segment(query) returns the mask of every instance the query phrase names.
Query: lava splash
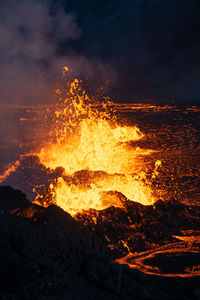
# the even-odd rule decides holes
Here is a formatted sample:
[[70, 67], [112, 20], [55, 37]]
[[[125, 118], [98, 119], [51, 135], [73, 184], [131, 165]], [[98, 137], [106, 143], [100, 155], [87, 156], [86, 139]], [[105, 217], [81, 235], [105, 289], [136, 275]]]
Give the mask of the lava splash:
[[[45, 143], [37, 155], [44, 166], [54, 170], [59, 167], [63, 168], [62, 176], [58, 177], [54, 182], [50, 184], [48, 190], [50, 202], [56, 204], [68, 212], [73, 215], [81, 210], [87, 210], [91, 208], [101, 210], [113, 205], [121, 208], [122, 202], [120, 198], [124, 196], [129, 199], [144, 204], [150, 204], [154, 202], [154, 197], [152, 191], [151, 184], [144, 171], [141, 164], [140, 157], [151, 154], [153, 151], [149, 149], [143, 149], [133, 146], [133, 143], [144, 138], [144, 135], [137, 126], [119, 125], [116, 118], [112, 103], [108, 101], [98, 101], [89, 97], [83, 89], [77, 78], [66, 84], [65, 91], [56, 90], [59, 100], [53, 113], [53, 125], [49, 133], [49, 141]], [[35, 201], [41, 201], [43, 205], [47, 205], [46, 201], [42, 200], [43, 196], [39, 195]], [[155, 176], [156, 170], [161, 163], [158, 161], [152, 176]], [[114, 197], [113, 192], [117, 192]]]

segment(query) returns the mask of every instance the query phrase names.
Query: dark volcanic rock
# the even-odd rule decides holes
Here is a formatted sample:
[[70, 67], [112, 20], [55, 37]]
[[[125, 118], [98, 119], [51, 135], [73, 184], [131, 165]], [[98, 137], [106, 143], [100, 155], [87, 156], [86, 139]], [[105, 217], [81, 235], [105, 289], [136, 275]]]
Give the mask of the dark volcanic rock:
[[200, 209], [196, 206], [186, 206], [174, 198], [172, 200], [166, 201], [159, 200], [153, 205], [145, 206], [139, 203], [128, 201], [124, 202], [124, 208], [110, 207], [101, 211], [91, 210], [88, 212], [80, 213], [75, 216], [76, 220], [90, 229], [103, 241], [109, 246], [114, 244], [112, 255], [122, 255], [130, 251], [134, 252], [147, 250], [176, 240], [173, 236], [181, 234], [181, 230], [197, 230], [200, 226]]
[[[16, 171], [12, 173], [7, 177], [5, 179], [2, 183], [4, 185], [8, 185], [13, 187], [16, 189], [22, 189], [26, 194], [29, 200], [33, 201], [38, 194], [42, 194], [44, 188], [54, 181], [57, 178], [63, 174], [63, 168], [59, 167], [54, 170], [50, 170], [50, 169], [45, 167], [40, 161], [38, 157], [33, 155], [25, 157], [20, 160], [20, 164], [16, 170]], [[36, 189], [37, 190], [36, 194], [32, 189]]]
[[26, 195], [19, 190], [14, 190], [12, 187], [8, 186], [0, 186], [0, 212], [3, 211], [5, 212], [6, 211], [10, 212], [18, 208], [26, 208], [31, 206], [31, 203], [27, 200]]
[[[101, 255], [97, 253], [89, 246], [81, 236], [79, 227], [74, 219], [67, 213], [58, 207], [53, 205], [45, 208], [21, 201], [22, 193], [6, 187], [0, 189], [8, 194], [2, 193], [1, 198], [5, 208], [14, 209], [11, 214], [2, 212], [0, 216], [0, 261], [1, 265], [0, 274], [0, 299], [8, 299], [13, 296], [17, 299], [94, 299], [111, 299], [128, 298], [118, 286], [118, 274], [120, 271], [120, 267], [111, 264]], [[10, 198], [14, 202], [12, 206], [9, 206]], [[22, 203], [22, 208], [19, 207], [19, 203]]]
[[[153, 245], [165, 243], [172, 233], [177, 232], [180, 228], [174, 228], [184, 221], [184, 227], [191, 228], [199, 224], [198, 213], [195, 208], [189, 208], [174, 201], [164, 203], [159, 201], [153, 206], [145, 206], [130, 201], [124, 202], [124, 209], [111, 207], [103, 211], [92, 210], [77, 215], [75, 219], [54, 204], [46, 208], [29, 203], [24, 194], [9, 187], [0, 187], [0, 198], [2, 210], [0, 216], [0, 265], [0, 299], [105, 299], [187, 299], [197, 289], [199, 282], [192, 283], [175, 279], [172, 282], [160, 277], [154, 278], [135, 270], [131, 270], [128, 266], [110, 263], [115, 258], [126, 254], [128, 250], [136, 251], [149, 248]], [[178, 281], [181, 290], [175, 288]], [[114, 250], [110, 249], [112, 244]]]

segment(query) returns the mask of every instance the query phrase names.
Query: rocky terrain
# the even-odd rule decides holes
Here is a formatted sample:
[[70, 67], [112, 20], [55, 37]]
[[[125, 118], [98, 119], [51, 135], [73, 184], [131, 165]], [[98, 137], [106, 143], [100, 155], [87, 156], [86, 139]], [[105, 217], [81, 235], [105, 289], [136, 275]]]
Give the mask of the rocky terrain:
[[[199, 213], [199, 208], [195, 206], [191, 207], [182, 204], [175, 200], [165, 202], [159, 201], [153, 206], [146, 206], [123, 199], [124, 208], [111, 207], [103, 211], [92, 210], [77, 214], [74, 218], [55, 205], [51, 205], [47, 208], [34, 205], [27, 200], [25, 194], [8, 186], [0, 187], [0, 254], [1, 267], [0, 272], [0, 299], [115, 299], [199, 299], [200, 295], [198, 274], [186, 278], [179, 276], [169, 277], [147, 274], [136, 268], [132, 269], [127, 265], [115, 263], [115, 261], [131, 253], [135, 255], [139, 253], [173, 245], [182, 249], [188, 249], [188, 241], [183, 240], [185, 236], [196, 234], [196, 239], [190, 240], [190, 248], [195, 249], [195, 254], [192, 258], [188, 256], [182, 260], [178, 259], [185, 253], [179, 253], [179, 257], [175, 256], [171, 260], [174, 268], [170, 268], [167, 258], [155, 257], [147, 263], [153, 267], [157, 264], [163, 270], [163, 274], [170, 273], [183, 272], [185, 267], [190, 267], [190, 273], [198, 270], [198, 263], [200, 263], [198, 232], [200, 222]], [[179, 235], [179, 239], [173, 237]]]

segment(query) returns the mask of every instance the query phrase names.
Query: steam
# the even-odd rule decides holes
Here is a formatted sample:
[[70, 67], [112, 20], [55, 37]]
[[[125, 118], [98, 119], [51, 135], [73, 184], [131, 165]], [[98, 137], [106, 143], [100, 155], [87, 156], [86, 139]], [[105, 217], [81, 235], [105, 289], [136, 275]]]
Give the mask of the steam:
[[[70, 48], [69, 43], [81, 37], [81, 31], [76, 23], [75, 16], [70, 13], [66, 13], [63, 7], [59, 5], [52, 7], [51, 1], [27, 0], [8, 0], [0, 4], [0, 62], [1, 66], [0, 73], [0, 103], [19, 104], [30, 104], [47, 103], [51, 100], [52, 90], [55, 85], [63, 66], [68, 65], [77, 73], [86, 75], [91, 78], [100, 77], [106, 80], [110, 77], [114, 77], [114, 73], [111, 67], [101, 62], [89, 60], [76, 51]], [[63, 46], [65, 54], [60, 53]]]
[[[48, 0], [1, 0], [0, 3], [0, 174], [8, 168], [10, 163], [19, 160], [19, 155], [33, 148], [35, 144], [40, 144], [47, 132], [41, 126], [41, 121], [44, 117], [44, 110], [36, 111], [33, 106], [39, 104], [45, 104], [54, 103], [56, 99], [53, 94], [53, 90], [61, 87], [62, 68], [66, 65], [82, 78], [87, 76], [91, 86], [99, 82], [103, 83], [110, 78], [115, 79], [115, 73], [110, 65], [93, 58], [88, 58], [81, 53], [81, 49], [74, 46], [82, 36], [81, 30], [77, 24], [75, 15], [66, 11], [62, 4], [62, 0], [58, 1]], [[36, 122], [20, 122], [20, 118], [25, 116], [28, 115], [29, 120], [39, 115], [39, 120]], [[26, 110], [26, 106], [32, 106], [31, 111], [27, 114]], [[4, 150], [9, 148], [9, 152]]]
[[[61, 70], [64, 65], [69, 65], [78, 72], [87, 72], [92, 77], [96, 71], [97, 64], [102, 74], [106, 72], [106, 67], [104, 64], [91, 62], [85, 57], [78, 53], [68, 55], [66, 54], [69, 42], [79, 39], [81, 35], [81, 31], [76, 23], [74, 14], [66, 13], [61, 5], [53, 8], [51, 2], [47, 1], [31, 0], [8, 0], [0, 4], [0, 62], [1, 66], [0, 77], [0, 103], [19, 104], [30, 104], [47, 103], [51, 100], [52, 89], [55, 85]], [[65, 45], [65, 55], [58, 53], [63, 44]]]
[[63, 41], [68, 41], [76, 39], [80, 37], [80, 31], [75, 22], [75, 17], [71, 14], [67, 14], [60, 8], [52, 14], [50, 2], [46, 1], [21, 0], [17, 1], [13, 0], [8, 0], [1, 5], [0, 30], [0, 36], [1, 40], [0, 47], [0, 53], [1, 71], [0, 80], [1, 102], [16, 103], [33, 103], [49, 97], [49, 87], [51, 83], [55, 78], [59, 68], [62, 63], [56, 54], [57, 49], [57, 45]]

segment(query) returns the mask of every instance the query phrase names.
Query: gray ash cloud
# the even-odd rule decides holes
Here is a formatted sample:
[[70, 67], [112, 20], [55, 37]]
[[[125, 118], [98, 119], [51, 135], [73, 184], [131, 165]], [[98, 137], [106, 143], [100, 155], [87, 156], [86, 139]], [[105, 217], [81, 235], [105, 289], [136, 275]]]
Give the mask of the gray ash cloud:
[[[81, 28], [77, 25], [75, 14], [66, 12], [64, 6], [59, 2], [56, 4], [50, 1], [32, 0], [9, 0], [1, 2], [0, 7], [0, 36], [1, 40], [0, 47], [0, 62], [1, 66], [0, 77], [0, 103], [22, 104], [47, 103], [51, 100], [52, 91], [56, 84], [60, 79], [61, 70], [64, 65], [68, 65], [78, 74], [94, 78], [98, 72], [102, 77], [109, 69], [106, 65], [97, 60], [90, 60], [81, 54], [81, 51], [73, 51], [72, 42], [79, 39], [81, 35]], [[62, 48], [65, 44], [65, 52], [62, 54]]]
[[60, 41], [65, 40], [69, 41], [80, 37], [80, 30], [76, 24], [74, 15], [65, 13], [63, 9], [59, 8], [51, 14], [51, 6], [49, 1], [18, 0], [20, 1], [11, 0], [1, 3], [0, 34], [1, 38], [0, 53], [1, 70], [0, 77], [1, 103], [29, 103], [40, 102], [42, 98], [47, 99], [50, 95], [49, 87], [52, 81], [55, 80], [58, 70], [64, 62], [56, 55], [57, 45]]

